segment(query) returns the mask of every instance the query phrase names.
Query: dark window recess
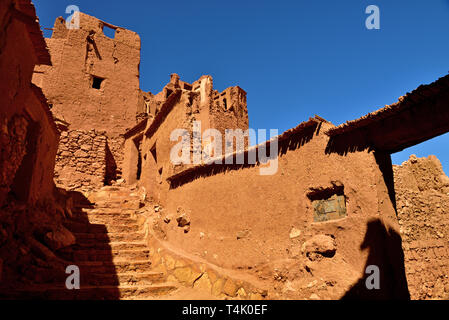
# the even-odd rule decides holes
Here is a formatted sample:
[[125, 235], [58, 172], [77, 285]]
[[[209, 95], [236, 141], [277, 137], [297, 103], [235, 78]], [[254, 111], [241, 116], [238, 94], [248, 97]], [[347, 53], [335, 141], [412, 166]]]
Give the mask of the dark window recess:
[[99, 77], [93, 76], [92, 81], [92, 88], [99, 90], [101, 89], [103, 82], [105, 79]]
[[136, 179], [139, 180], [141, 179], [142, 169], [142, 139], [136, 139], [138, 140], [134, 140], [135, 145], [138, 152], [138, 161], [137, 166]]
[[172, 90], [167, 90], [166, 95], [167, 100], [173, 92]]
[[223, 101], [224, 109], [227, 110], [228, 109], [227, 104], [227, 99], [223, 99]]
[[347, 216], [346, 205], [346, 199], [343, 187], [335, 187], [337, 188], [332, 188], [310, 193], [308, 196], [312, 203], [314, 211], [314, 222], [321, 222], [340, 219]]

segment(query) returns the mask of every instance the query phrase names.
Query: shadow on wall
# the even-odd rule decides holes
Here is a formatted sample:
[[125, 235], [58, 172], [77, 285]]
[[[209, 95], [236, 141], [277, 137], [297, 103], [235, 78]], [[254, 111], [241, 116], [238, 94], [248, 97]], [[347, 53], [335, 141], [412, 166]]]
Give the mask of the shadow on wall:
[[382, 174], [386, 186], [388, 190], [389, 197], [397, 216], [396, 197], [394, 183], [393, 167], [392, 164], [390, 152], [384, 152], [380, 150], [374, 150], [367, 141], [363, 129], [357, 129], [351, 132], [331, 137], [330, 138], [325, 151], [326, 154], [336, 153], [342, 156], [346, 156], [348, 153], [361, 152], [365, 151], [367, 152], [371, 152], [375, 151], [374, 154], [376, 162]]
[[[244, 164], [237, 164], [236, 156], [233, 157], [233, 164], [214, 164], [199, 166], [187, 171], [186, 173], [181, 176], [174, 179], [170, 182], [170, 189], [175, 189], [185, 184], [193, 181], [201, 177], [207, 177], [234, 170], [240, 170], [244, 168], [251, 168], [260, 164], [259, 160], [252, 164], [249, 163], [250, 156], [248, 150], [244, 150]], [[307, 143], [313, 138], [315, 134], [318, 135], [320, 130], [321, 125], [317, 124], [305, 128], [298, 132], [292, 134], [286, 138], [278, 141], [279, 154], [273, 155], [267, 155], [268, 159], [271, 160], [282, 155], [284, 155], [289, 151], [296, 150], [298, 149]], [[266, 144], [266, 152], [269, 153], [270, 148], [270, 144], [269, 140]], [[261, 151], [257, 148], [257, 154]]]
[[355, 284], [346, 293], [342, 299], [345, 300], [384, 300], [388, 299], [409, 300], [410, 296], [407, 283], [404, 265], [404, 256], [402, 248], [402, 241], [400, 235], [391, 228], [387, 229], [380, 219], [375, 219], [368, 222], [367, 230], [364, 241], [361, 245], [360, 250], [369, 250], [368, 256], [364, 271], [369, 266], [373, 265], [379, 267], [380, 275], [380, 289], [367, 289], [366, 283], [367, 279], [372, 273], [365, 275]]
[[113, 180], [114, 182], [117, 178], [117, 164], [107, 142], [106, 143], [105, 157], [106, 161], [106, 170], [105, 174], [104, 185], [111, 185]]
[[343, 156], [347, 155], [348, 153], [359, 152], [367, 150], [370, 151], [369, 143], [367, 141], [365, 132], [361, 129], [357, 129], [347, 133], [339, 134], [335, 136], [330, 137], [328, 144], [325, 151], [326, 154], [336, 153]]

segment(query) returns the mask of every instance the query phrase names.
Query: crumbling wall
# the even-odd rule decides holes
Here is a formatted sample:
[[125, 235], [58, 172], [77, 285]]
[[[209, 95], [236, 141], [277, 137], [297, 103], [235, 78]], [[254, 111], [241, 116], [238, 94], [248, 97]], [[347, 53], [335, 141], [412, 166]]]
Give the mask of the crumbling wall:
[[[181, 171], [193, 164], [174, 164], [171, 160], [171, 154], [172, 148], [181, 141], [171, 141], [170, 139], [175, 130], [185, 130], [190, 135], [190, 152], [193, 153], [193, 138], [194, 122], [200, 123], [198, 130], [201, 135], [208, 129], [214, 129], [221, 133], [222, 141], [222, 153], [225, 154], [225, 134], [227, 129], [240, 129], [245, 132], [248, 128], [248, 117], [246, 101], [246, 93], [238, 87], [232, 87], [221, 93], [213, 89], [213, 79], [209, 76], [203, 76], [192, 84], [181, 81], [177, 74], [172, 74], [170, 81], [158, 95], [145, 94], [147, 104], [146, 109], [151, 117], [147, 124], [146, 128], [132, 129], [126, 133], [125, 150], [126, 177], [131, 183], [135, 182], [135, 175], [137, 168], [130, 168], [138, 166], [137, 149], [134, 142], [137, 138], [142, 145], [137, 145], [141, 152], [141, 178], [140, 184], [146, 188], [150, 196], [158, 200], [162, 199], [167, 193], [169, 186], [166, 179], [177, 172]], [[213, 142], [206, 139], [201, 139], [201, 147], [210, 146]], [[244, 139], [244, 146], [248, 146], [248, 139]], [[189, 156], [191, 163], [194, 160]]]
[[64, 246], [73, 244], [75, 239], [62, 225], [68, 211], [68, 199], [54, 187], [53, 176], [59, 134], [42, 91], [31, 83], [33, 71], [36, 64], [50, 64], [50, 60], [32, 3], [28, 1], [5, 0], [0, 2], [0, 190], [0, 291], [8, 287], [17, 288], [21, 285], [32, 283], [44, 282], [55, 276], [55, 270], [64, 271], [63, 267], [52, 252]]
[[4, 203], [9, 193], [13, 192], [15, 197], [25, 202], [33, 202], [46, 197], [51, 198], [53, 190], [52, 172], [57, 145], [58, 133], [44, 97], [39, 89], [31, 84], [31, 80], [35, 63], [49, 63], [49, 59], [38, 24], [34, 18], [30, 18], [30, 14], [35, 15], [34, 6], [26, 1], [19, 4], [14, 1], [2, 1], [0, 8], [0, 71], [0, 123], [1, 127], [0, 140], [0, 173], [1, 177], [0, 188], [0, 205]]
[[104, 132], [100, 132], [93, 130], [89, 131], [75, 130], [66, 132], [62, 132], [56, 159], [55, 176], [55, 181], [58, 187], [65, 188], [69, 190], [78, 190], [89, 191], [104, 186], [107, 172], [107, 138]]
[[446, 299], [449, 294], [449, 247], [447, 239], [449, 235], [449, 220], [447, 215], [449, 211], [449, 179], [444, 173], [440, 162], [434, 155], [427, 158], [418, 158], [413, 155], [400, 166], [394, 166], [395, 185], [398, 216], [404, 249], [407, 278], [412, 299]]
[[[55, 116], [69, 123], [71, 130], [79, 130], [88, 131], [94, 129], [100, 131], [105, 131], [109, 141], [109, 146], [117, 168], [116, 176], [120, 178], [123, 159], [123, 139], [119, 136], [135, 125], [139, 102], [139, 93], [140, 38], [136, 33], [119, 27], [114, 26], [80, 12], [80, 29], [66, 29], [65, 20], [61, 18], [56, 19], [52, 38], [46, 39], [52, 58], [53, 67], [39, 66], [35, 71], [34, 82], [41, 87], [52, 107], [52, 111]], [[115, 30], [115, 35], [113, 39], [105, 35], [103, 31], [107, 26]]]

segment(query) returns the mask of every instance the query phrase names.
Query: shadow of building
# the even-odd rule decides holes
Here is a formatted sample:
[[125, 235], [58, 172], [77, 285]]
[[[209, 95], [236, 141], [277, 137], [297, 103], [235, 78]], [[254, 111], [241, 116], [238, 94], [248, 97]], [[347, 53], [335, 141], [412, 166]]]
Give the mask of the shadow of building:
[[380, 219], [375, 219], [368, 222], [367, 229], [364, 240], [360, 248], [362, 250], [368, 250], [368, 257], [365, 264], [364, 271], [369, 266], [376, 266], [379, 268], [380, 284], [380, 289], [368, 289], [366, 284], [367, 280], [373, 273], [366, 274], [359, 279], [346, 293], [342, 299], [345, 300], [385, 300], [389, 299], [410, 300], [410, 295], [407, 283], [404, 265], [404, 256], [402, 248], [402, 241], [400, 235], [391, 228], [387, 229]]

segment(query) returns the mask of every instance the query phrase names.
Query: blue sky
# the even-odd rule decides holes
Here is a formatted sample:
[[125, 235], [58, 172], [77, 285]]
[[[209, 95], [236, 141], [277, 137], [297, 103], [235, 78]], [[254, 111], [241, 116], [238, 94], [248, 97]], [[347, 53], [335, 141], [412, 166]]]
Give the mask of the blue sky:
[[[170, 73], [178, 73], [186, 82], [192, 82], [204, 74], [213, 75], [215, 88], [220, 91], [237, 84], [248, 92], [248, 108], [251, 128], [278, 129], [282, 132], [317, 114], [337, 125], [397, 101], [399, 97], [423, 84], [430, 83], [449, 73], [449, 0], [373, 0], [317, 1], [211, 0], [184, 1], [104, 0], [34, 0], [42, 27], [51, 28], [57, 16], [67, 17], [65, 10], [68, 5], [77, 5], [81, 11], [111, 23], [138, 32], [142, 39], [141, 88], [157, 94], [168, 81]], [[449, 133], [393, 155], [393, 163], [400, 164], [412, 154], [422, 157], [434, 154], [440, 159], [446, 172], [449, 173]], [[372, 4], [380, 8], [380, 30], [366, 30], [366, 7]], [[44, 31], [47, 38], [52, 34], [48, 31]]]

